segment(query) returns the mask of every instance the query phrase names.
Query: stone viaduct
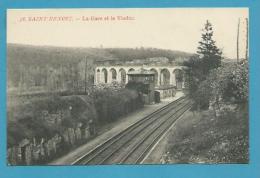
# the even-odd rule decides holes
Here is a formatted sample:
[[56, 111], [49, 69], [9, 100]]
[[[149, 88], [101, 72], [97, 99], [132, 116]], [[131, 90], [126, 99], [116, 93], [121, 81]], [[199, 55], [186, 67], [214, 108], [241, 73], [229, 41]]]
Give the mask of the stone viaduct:
[[95, 69], [95, 84], [108, 83], [108, 84], [113, 82], [114, 81], [126, 84], [128, 81], [128, 77], [127, 72], [132, 71], [138, 70], [142, 68], [144, 69], [153, 71], [155, 74], [155, 86], [176, 86], [179, 88], [184, 88], [184, 82], [185, 78], [184, 71], [185, 67], [183, 66], [170, 66], [163, 65], [165, 66], [149, 65], [129, 65], [125, 66], [123, 65], [107, 66], [103, 65], [105, 66], [97, 66]]

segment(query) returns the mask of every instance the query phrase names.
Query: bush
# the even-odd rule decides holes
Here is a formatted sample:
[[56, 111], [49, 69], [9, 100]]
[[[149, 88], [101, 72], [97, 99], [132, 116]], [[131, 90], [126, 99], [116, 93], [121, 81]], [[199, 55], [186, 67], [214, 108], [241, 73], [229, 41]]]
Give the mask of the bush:
[[[219, 109], [219, 102], [225, 103], [229, 103], [242, 104], [248, 102], [248, 61], [242, 61], [239, 63], [233, 63], [223, 64], [219, 67], [210, 71], [209, 75], [202, 81], [194, 85], [191, 83], [192, 88], [193, 87], [194, 91], [189, 91], [192, 92], [191, 96], [195, 102], [194, 105], [198, 106], [197, 109], [208, 109], [209, 103], [217, 104]], [[196, 81], [194, 79], [190, 81]], [[193, 108], [196, 109], [196, 107]]]
[[145, 92], [146, 89], [144, 83], [142, 82], [131, 81], [126, 84], [126, 88], [132, 90], [136, 90], [138, 92], [146, 93]]
[[[35, 138], [50, 138], [57, 133], [62, 133], [64, 129], [71, 127], [72, 128], [76, 126], [80, 122], [85, 126], [90, 119], [95, 120], [97, 116], [96, 111], [94, 107], [93, 100], [89, 97], [85, 96], [84, 100], [78, 96], [71, 96], [61, 97], [57, 96], [43, 99], [35, 100], [28, 104], [14, 108], [8, 110], [8, 146], [17, 145], [22, 139], [26, 138], [30, 139]], [[63, 118], [61, 125], [51, 124], [46, 121], [42, 118], [42, 111], [48, 111], [48, 113], [55, 113], [59, 110], [69, 110], [71, 107], [70, 115]]]
[[[8, 115], [8, 147], [18, 144], [21, 140], [26, 138], [30, 139], [37, 138], [50, 138], [57, 133], [62, 133], [67, 128], [71, 128], [76, 127], [80, 122], [84, 128], [89, 122], [90, 119], [95, 123], [103, 124], [115, 121], [120, 117], [143, 106], [141, 98], [136, 91], [125, 89], [116, 90], [108, 89], [94, 90], [91, 96], [82, 95], [74, 96], [76, 95], [68, 96], [58, 96], [35, 100], [31, 101], [31, 103], [14, 108], [9, 108]], [[49, 114], [56, 113], [60, 110], [69, 111], [70, 115], [64, 115], [60, 125], [56, 124], [51, 124], [42, 118], [42, 111], [48, 111]]]
[[107, 90], [98, 90], [94, 92], [94, 95], [95, 107], [97, 111], [98, 115], [98, 122], [101, 123], [106, 123], [117, 120], [119, 117], [124, 115], [143, 106], [143, 104], [141, 98], [136, 91], [132, 90], [125, 89], [121, 89], [117, 91], [114, 91], [110, 89], [105, 89]]

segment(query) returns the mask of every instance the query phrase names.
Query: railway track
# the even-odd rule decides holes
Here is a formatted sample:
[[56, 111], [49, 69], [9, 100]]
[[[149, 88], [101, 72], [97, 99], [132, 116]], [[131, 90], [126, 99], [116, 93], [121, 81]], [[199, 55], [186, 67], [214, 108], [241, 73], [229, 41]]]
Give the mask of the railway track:
[[76, 165], [90, 165], [113, 164], [139, 164], [143, 159], [151, 148], [156, 142], [171, 125], [185, 112], [190, 109], [191, 103], [189, 99], [185, 97], [183, 97], [171, 103], [152, 113], [146, 117], [135, 123], [115, 136], [106, 141], [95, 148], [71, 164]]

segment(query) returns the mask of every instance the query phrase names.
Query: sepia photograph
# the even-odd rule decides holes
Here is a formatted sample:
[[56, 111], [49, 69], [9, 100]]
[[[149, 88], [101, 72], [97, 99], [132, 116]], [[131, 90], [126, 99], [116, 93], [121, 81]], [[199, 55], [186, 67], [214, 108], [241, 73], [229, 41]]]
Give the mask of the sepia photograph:
[[6, 112], [7, 116], [7, 149], [6, 165], [11, 166], [104, 165], [137, 165], [158, 164], [162, 165], [191, 164], [249, 164], [249, 8], [99, 8], [43, 9], [8, 9], [6, 18], [7, 46]]

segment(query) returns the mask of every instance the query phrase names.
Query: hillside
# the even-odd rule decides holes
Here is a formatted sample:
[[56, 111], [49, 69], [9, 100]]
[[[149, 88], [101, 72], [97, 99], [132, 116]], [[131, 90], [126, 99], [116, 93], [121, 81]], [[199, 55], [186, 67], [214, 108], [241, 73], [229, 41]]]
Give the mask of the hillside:
[[153, 48], [86, 48], [64, 47], [38, 46], [25, 45], [17, 44], [8, 44], [7, 51], [8, 63], [11, 64], [14, 62], [25, 63], [36, 63], [39, 65], [48, 63], [51, 64], [58, 64], [62, 62], [70, 62], [74, 61], [75, 62], [79, 60], [86, 59], [91, 59], [95, 61], [110, 60], [122, 60], [141, 59], [157, 57], [165, 57], [172, 61], [179, 58], [189, 58], [192, 54], [184, 52], [178, 51], [168, 50]]
[[91, 84], [94, 80], [94, 69], [96, 62], [109, 61], [119, 61], [121, 62], [135, 59], [139, 59], [139, 61], [145, 60], [149, 62], [149, 59], [158, 57], [158, 62], [160, 63], [161, 58], [165, 58], [169, 59], [169, 62], [181, 62], [186, 59], [188, 59], [192, 54], [183, 52], [151, 48], [138, 48], [134, 49], [128, 48], [83, 48], [40, 46], [36, 46], [16, 44], [7, 44], [8, 84], [8, 88], [17, 88], [24, 91], [28, 90], [32, 91], [33, 87], [36, 91], [43, 90], [64, 90], [71, 89], [73, 90], [82, 88], [85, 84], [86, 76], [87, 74], [87, 81]]

